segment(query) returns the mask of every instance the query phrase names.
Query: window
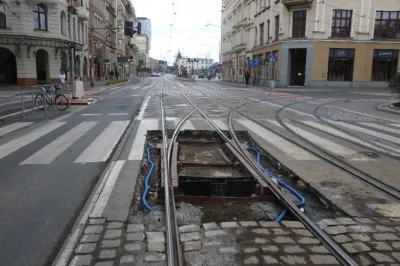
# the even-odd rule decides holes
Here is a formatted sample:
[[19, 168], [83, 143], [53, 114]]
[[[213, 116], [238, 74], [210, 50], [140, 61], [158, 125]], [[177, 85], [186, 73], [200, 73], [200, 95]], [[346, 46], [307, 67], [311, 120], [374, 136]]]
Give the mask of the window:
[[254, 27], [255, 31], [255, 35], [254, 46], [257, 46], [257, 27]]
[[6, 21], [5, 6], [3, 3], [0, 3], [0, 28], [6, 28]]
[[332, 31], [331, 36], [334, 37], [350, 37], [351, 30], [352, 16], [352, 11], [350, 10], [333, 10], [332, 23]]
[[75, 18], [73, 18], [72, 23], [73, 38], [73, 40], [76, 40], [76, 22]]
[[264, 23], [260, 24], [260, 45], [263, 45], [264, 43]]
[[302, 10], [298, 11], [294, 11], [293, 14], [292, 36], [294, 38], [305, 37], [306, 29], [306, 23], [307, 11], [305, 10]]
[[393, 12], [385, 11], [377, 11], [376, 15], [374, 37], [375, 38], [400, 39], [400, 12], [398, 11], [391, 11]]
[[66, 35], [66, 16], [64, 11], [62, 11], [60, 17], [61, 29], [61, 33], [62, 35]]
[[37, 5], [33, 7], [34, 17], [34, 29], [41, 30], [47, 30], [47, 13], [45, 7], [42, 5]]
[[372, 73], [372, 81], [388, 81], [397, 73], [398, 57], [399, 51], [397, 50], [374, 50], [373, 58]]
[[354, 56], [355, 50], [353, 49], [330, 49], [329, 53], [328, 76], [328, 81], [352, 81], [353, 79], [354, 60]]
[[80, 43], [81, 39], [80, 41], [81, 34], [80, 30], [81, 26], [81, 24], [78, 20], [78, 26], [77, 24], [78, 28], [78, 35], [77, 33], [78, 37], [78, 40]]
[[278, 14], [275, 18], [275, 41], [278, 41], [279, 39], [279, 35], [280, 19]]
[[266, 43], [269, 43], [270, 35], [270, 20], [267, 20], [267, 38]]

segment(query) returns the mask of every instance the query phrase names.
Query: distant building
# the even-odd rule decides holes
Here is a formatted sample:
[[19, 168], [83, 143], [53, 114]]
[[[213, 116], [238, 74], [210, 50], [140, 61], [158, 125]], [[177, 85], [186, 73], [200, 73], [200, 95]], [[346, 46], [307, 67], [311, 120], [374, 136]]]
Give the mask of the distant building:
[[136, 20], [138, 20], [138, 27], [140, 28], [140, 32], [138, 32], [138, 34], [142, 34], [147, 35], [148, 39], [148, 49], [151, 50], [151, 34], [152, 30], [151, 23], [150, 19], [144, 17], [140, 17]]
[[188, 75], [189, 74], [197, 74], [204, 71], [207, 71], [208, 68], [213, 65], [213, 59], [197, 58], [196, 58], [183, 57], [178, 59], [177, 64], [179, 70], [183, 68], [187, 68]]

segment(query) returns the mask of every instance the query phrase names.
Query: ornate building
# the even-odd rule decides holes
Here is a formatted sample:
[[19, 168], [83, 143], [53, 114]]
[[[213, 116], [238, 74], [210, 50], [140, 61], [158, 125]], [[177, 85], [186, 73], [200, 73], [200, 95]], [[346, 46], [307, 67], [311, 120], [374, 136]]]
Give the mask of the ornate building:
[[269, 85], [270, 80], [276, 80], [277, 86], [336, 87], [379, 87], [386, 86], [386, 81], [391, 78], [398, 68], [399, 64], [398, 59], [400, 47], [400, 1], [386, 0], [377, 1], [373, 0], [320, 0], [223, 0], [222, 23], [223, 33], [222, 39], [223, 79], [242, 82], [245, 71], [249, 70], [252, 76], [257, 77], [260, 85]]
[[60, 71], [70, 71], [70, 48], [74, 47], [76, 51], [75, 56], [75, 76], [84, 77], [88, 75], [88, 26], [89, 12], [86, 0], [75, 0], [71, 1], [59, 0], [32, 0], [20, 1], [2, 0], [0, 4], [0, 83], [24, 86], [57, 82]]

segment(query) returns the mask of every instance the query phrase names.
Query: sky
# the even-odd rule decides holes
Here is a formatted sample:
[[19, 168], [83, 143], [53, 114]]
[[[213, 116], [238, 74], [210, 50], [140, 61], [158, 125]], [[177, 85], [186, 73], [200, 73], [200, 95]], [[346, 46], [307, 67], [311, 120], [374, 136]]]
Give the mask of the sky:
[[[150, 57], [160, 60], [168, 61], [169, 66], [173, 64], [176, 55], [179, 49], [183, 56], [187, 56], [191, 58], [212, 58], [217, 63], [219, 59], [219, 52], [221, 28], [217, 26], [221, 26], [221, 0], [131, 0], [137, 17], [146, 17], [150, 19], [152, 24], [152, 35]], [[206, 24], [218, 25], [206, 27]]]

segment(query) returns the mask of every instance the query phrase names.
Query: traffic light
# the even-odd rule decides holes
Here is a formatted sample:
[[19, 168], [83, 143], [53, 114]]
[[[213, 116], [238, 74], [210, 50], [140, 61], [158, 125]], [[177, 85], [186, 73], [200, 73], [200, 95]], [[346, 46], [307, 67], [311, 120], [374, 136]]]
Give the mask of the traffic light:
[[142, 34], [142, 24], [139, 22], [138, 21], [137, 32], [138, 34]]

